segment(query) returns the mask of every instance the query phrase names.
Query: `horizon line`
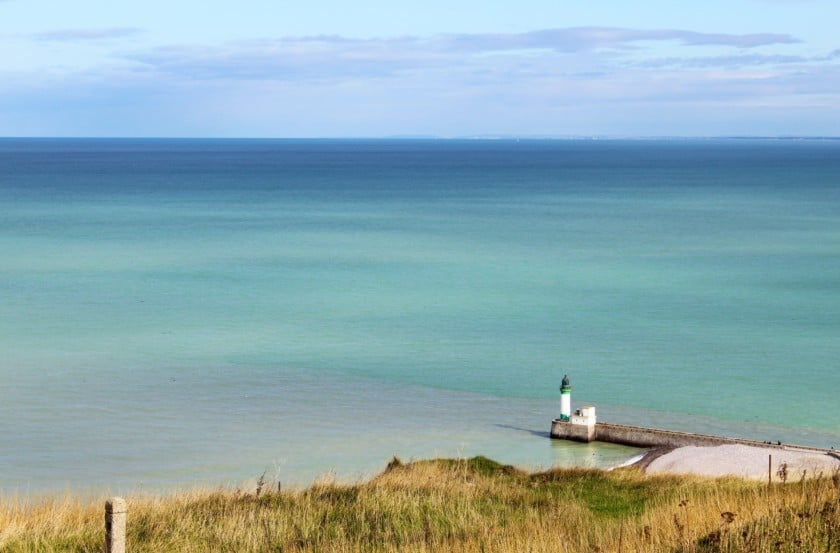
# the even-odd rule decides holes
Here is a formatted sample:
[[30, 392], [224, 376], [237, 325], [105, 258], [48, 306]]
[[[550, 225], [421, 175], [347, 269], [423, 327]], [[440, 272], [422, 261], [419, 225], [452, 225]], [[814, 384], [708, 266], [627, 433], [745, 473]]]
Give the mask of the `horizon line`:
[[0, 140], [177, 140], [346, 140], [369, 141], [380, 140], [425, 140], [429, 141], [470, 140], [480, 141], [503, 140], [525, 141], [532, 140], [593, 140], [711, 140], [727, 139], [736, 140], [840, 140], [840, 135], [632, 135], [511, 135], [505, 134], [459, 135], [449, 136], [443, 135], [399, 134], [397, 135], [363, 136], [232, 136], [196, 136], [180, 135], [174, 136], [132, 135], [56, 135], [50, 136], [42, 135], [0, 136]]

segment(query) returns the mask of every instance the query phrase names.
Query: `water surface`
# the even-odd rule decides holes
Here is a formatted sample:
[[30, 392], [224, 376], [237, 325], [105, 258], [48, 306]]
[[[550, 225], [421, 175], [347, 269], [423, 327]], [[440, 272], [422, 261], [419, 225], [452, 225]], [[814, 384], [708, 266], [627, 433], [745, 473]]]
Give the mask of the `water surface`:
[[575, 403], [594, 402], [602, 419], [826, 446], [840, 444], [840, 142], [829, 140], [523, 141], [123, 140], [3, 139], [0, 147], [0, 489], [20, 490], [237, 483], [265, 472], [302, 484], [330, 470], [347, 479], [370, 475], [395, 454], [408, 458], [483, 454], [528, 467], [570, 464], [609, 466], [633, 456], [635, 449], [548, 441], [544, 435], [557, 411], [557, 388], [564, 373], [572, 375]]

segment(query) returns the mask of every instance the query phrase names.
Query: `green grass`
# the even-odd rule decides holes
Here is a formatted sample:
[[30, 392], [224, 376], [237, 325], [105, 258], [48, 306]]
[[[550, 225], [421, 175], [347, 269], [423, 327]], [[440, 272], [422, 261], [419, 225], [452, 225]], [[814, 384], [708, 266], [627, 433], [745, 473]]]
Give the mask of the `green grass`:
[[[394, 458], [385, 472], [368, 482], [351, 485], [319, 484], [304, 490], [280, 492], [266, 482], [258, 493], [230, 490], [128, 498], [128, 553], [168, 551], [208, 552], [389, 551], [536, 551], [670, 551], [675, 552], [772, 551], [840, 551], [840, 475], [794, 484], [765, 484], [744, 480], [645, 475], [632, 468], [609, 472], [581, 469], [559, 469], [530, 474], [482, 457], [472, 459], [423, 461], [405, 464]], [[103, 541], [103, 502], [91, 506], [68, 498], [55, 498], [28, 505], [0, 500], [0, 552], [101, 552]]]

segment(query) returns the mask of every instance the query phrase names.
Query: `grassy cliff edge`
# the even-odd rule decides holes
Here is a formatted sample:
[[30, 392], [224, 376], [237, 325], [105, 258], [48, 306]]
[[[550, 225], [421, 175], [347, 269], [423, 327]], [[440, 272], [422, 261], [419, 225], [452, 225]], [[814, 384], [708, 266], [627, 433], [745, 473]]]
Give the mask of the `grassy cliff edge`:
[[[128, 497], [128, 553], [176, 551], [198, 552], [399, 551], [513, 552], [672, 551], [676, 552], [759, 551], [840, 551], [840, 473], [795, 483], [773, 485], [734, 478], [713, 479], [681, 476], [646, 475], [632, 468], [609, 472], [583, 469], [558, 469], [529, 474], [482, 457], [469, 459], [421, 461], [404, 464], [394, 458], [385, 472], [369, 481], [352, 485], [316, 484], [304, 490], [279, 491], [276, 484], [263, 483], [256, 491], [227, 490], [180, 493], [162, 497]], [[103, 505], [85, 504], [68, 496], [28, 504], [0, 499], [0, 552], [100, 552], [103, 546]]]

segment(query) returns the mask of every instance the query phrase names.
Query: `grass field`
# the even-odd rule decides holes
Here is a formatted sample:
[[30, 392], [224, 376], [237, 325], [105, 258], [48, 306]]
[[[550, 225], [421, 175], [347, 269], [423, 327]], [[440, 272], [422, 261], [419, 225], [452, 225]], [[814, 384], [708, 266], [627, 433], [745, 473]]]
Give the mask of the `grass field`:
[[[721, 479], [645, 475], [633, 468], [611, 471], [560, 469], [531, 474], [479, 457], [473, 459], [424, 461], [404, 464], [395, 459], [384, 473], [370, 481], [353, 485], [317, 484], [303, 490], [279, 491], [277, 483], [265, 482], [255, 491], [228, 490], [179, 493], [167, 497], [128, 497], [128, 552], [349, 552], [353, 551], [556, 552], [731, 552], [840, 552], [840, 473], [800, 482], [768, 484], [731, 478]], [[28, 504], [0, 499], [0, 552], [103, 551], [103, 501], [88, 505], [68, 496]]]

